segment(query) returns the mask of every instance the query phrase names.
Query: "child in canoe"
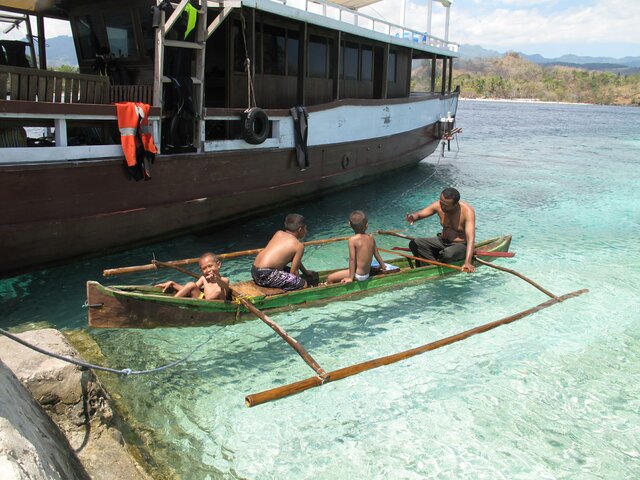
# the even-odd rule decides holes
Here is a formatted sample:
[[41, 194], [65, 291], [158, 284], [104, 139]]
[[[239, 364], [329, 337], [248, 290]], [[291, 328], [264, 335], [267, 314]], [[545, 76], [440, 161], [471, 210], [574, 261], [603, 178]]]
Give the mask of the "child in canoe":
[[327, 284], [338, 283], [348, 283], [354, 281], [363, 281], [369, 279], [372, 260], [374, 256], [380, 266], [380, 270], [385, 270], [386, 266], [379, 253], [374, 238], [366, 232], [368, 225], [368, 219], [363, 211], [357, 210], [352, 212], [349, 219], [349, 224], [356, 234], [348, 240], [349, 254], [349, 268], [331, 273], [327, 278]]
[[[289, 214], [285, 219], [285, 229], [275, 233], [267, 245], [256, 257], [251, 270], [252, 278], [257, 285], [272, 288], [277, 288], [288, 291], [301, 289], [307, 287], [307, 281], [298, 273], [300, 272], [310, 280], [313, 276], [313, 272], [307, 270], [302, 264], [302, 259], [304, 252], [304, 246], [301, 241], [307, 233], [307, 226], [303, 216], [298, 214]], [[291, 266], [287, 267], [290, 262]]]
[[[155, 286], [162, 288], [163, 293], [175, 291], [174, 297], [188, 297], [207, 300], [225, 300], [229, 292], [229, 279], [225, 277], [221, 277], [219, 273], [221, 262], [214, 253], [208, 252], [202, 255], [199, 259], [199, 267], [203, 274], [196, 282], [189, 282], [183, 286], [171, 280]], [[214, 279], [215, 275], [219, 277], [221, 286]]]

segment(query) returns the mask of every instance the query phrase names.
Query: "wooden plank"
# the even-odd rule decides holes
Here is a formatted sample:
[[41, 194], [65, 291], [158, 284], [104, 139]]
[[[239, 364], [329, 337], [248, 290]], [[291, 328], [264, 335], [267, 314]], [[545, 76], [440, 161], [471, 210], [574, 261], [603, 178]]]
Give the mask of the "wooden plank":
[[63, 92], [63, 99], [62, 97], [60, 101], [66, 103], [75, 103], [71, 101], [72, 91], [72, 79], [65, 79], [64, 83]]
[[9, 78], [9, 74], [5, 72], [0, 72], [0, 99], [6, 99], [8, 94], [10, 93], [9, 86], [10, 88]]
[[286, 292], [281, 289], [275, 288], [271, 288], [263, 287], [259, 286], [252, 281], [247, 281], [243, 282], [234, 283], [231, 287], [233, 292], [237, 295], [245, 297], [265, 296], [282, 294]]
[[96, 103], [92, 101], [94, 100], [88, 101], [89, 92], [89, 80], [79, 79], [77, 80], [78, 92], [78, 103]]
[[40, 101], [48, 101], [47, 92], [47, 82], [48, 78], [44, 76], [42, 76], [37, 78], [37, 100]]
[[63, 86], [63, 79], [61, 78], [57, 78], [57, 76], [54, 80], [55, 84], [54, 91], [54, 102], [59, 103], [63, 102], [62, 101], [63, 91], [64, 84]]
[[28, 100], [31, 101], [35, 101], [37, 93], [38, 79], [37, 75], [28, 75], [27, 78], [27, 90]]

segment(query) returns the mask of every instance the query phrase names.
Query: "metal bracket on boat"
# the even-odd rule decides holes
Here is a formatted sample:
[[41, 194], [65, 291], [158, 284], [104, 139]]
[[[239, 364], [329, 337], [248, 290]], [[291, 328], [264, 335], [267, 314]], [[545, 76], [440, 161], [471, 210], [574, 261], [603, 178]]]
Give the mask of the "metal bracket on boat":
[[82, 306], [82, 308], [102, 308], [104, 304], [103, 303], [95, 304], [89, 304], [87, 299]]

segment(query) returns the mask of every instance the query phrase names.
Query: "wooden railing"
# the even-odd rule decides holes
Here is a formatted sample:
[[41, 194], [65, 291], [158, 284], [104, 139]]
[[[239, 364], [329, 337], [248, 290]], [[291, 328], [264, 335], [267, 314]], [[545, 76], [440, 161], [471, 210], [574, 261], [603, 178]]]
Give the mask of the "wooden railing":
[[0, 92], [7, 92], [2, 99], [62, 103], [80, 103], [103, 104], [110, 102], [110, 85], [108, 77], [100, 76], [8, 66], [0, 66]]
[[[132, 101], [153, 104], [153, 85], [111, 85], [108, 78], [104, 76], [62, 72], [0, 65], [0, 99], [59, 103], [107, 104], [128, 101]], [[1, 96], [6, 91], [5, 97]]]

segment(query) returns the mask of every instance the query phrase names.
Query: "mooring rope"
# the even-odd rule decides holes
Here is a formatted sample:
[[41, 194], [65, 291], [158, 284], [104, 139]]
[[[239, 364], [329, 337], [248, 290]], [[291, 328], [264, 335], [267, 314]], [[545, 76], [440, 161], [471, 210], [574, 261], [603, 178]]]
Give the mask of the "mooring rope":
[[8, 338], [17, 342], [26, 347], [45, 355], [76, 365], [81, 367], [113, 373], [127, 376], [132, 375], [140, 375], [154, 373], [173, 367], [188, 360], [194, 353], [212, 339], [213, 335], [203, 342], [195, 347], [188, 355], [180, 359], [165, 365], [156, 368], [145, 370], [134, 370], [130, 368], [125, 368], [120, 370], [92, 364], [61, 355], [45, 350], [30, 343], [5, 330], [0, 328], [0, 333]]

